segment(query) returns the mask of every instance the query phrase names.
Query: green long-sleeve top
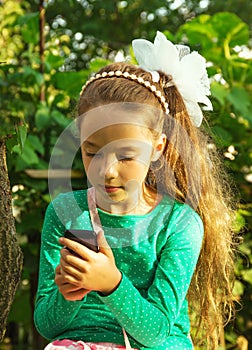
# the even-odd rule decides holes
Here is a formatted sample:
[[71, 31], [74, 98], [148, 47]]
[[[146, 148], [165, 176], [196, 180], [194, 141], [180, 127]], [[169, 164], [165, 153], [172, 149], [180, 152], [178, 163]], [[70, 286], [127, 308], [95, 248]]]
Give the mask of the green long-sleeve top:
[[140, 349], [169, 350], [177, 349], [181, 350], [194, 349], [189, 336], [190, 328], [186, 296], [201, 248], [203, 233], [203, 227], [201, 219], [195, 211], [187, 205], [176, 202], [165, 196], [152, 211], [144, 215], [114, 215], [98, 209], [99, 214], [106, 238], [113, 251], [117, 267], [122, 273], [122, 281], [116, 290], [108, 296], [103, 296], [93, 290], [80, 301], [66, 301], [59, 291], [54, 281], [56, 267], [59, 263], [61, 246], [58, 241], [66, 229], [83, 229], [92, 230], [87, 201], [87, 192], [83, 190], [61, 194], [48, 205], [42, 233], [39, 279], [34, 318], [37, 329], [46, 338], [51, 340], [67, 338], [89, 342], [113, 342], [119, 344], [124, 344], [122, 327], [126, 330], [132, 347]]

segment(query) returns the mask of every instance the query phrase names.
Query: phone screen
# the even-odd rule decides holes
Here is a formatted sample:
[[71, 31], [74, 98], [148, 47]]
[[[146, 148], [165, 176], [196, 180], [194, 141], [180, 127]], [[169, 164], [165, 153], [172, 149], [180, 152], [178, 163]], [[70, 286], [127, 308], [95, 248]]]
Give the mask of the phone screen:
[[97, 236], [95, 232], [91, 230], [85, 230], [69, 229], [71, 230], [66, 230], [64, 234], [64, 237], [70, 239], [79, 243], [96, 252], [100, 251], [99, 250], [97, 240]]

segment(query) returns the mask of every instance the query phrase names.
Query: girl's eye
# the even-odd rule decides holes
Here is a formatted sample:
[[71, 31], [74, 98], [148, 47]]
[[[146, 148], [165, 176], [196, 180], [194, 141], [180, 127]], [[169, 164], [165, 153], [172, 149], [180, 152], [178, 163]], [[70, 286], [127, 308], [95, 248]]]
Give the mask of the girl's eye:
[[121, 155], [117, 158], [121, 161], [130, 161], [134, 160], [134, 157], [132, 156], [125, 155]]
[[86, 156], [91, 158], [96, 157], [96, 158], [101, 156], [101, 154], [99, 153], [93, 153], [85, 151], [85, 154]]

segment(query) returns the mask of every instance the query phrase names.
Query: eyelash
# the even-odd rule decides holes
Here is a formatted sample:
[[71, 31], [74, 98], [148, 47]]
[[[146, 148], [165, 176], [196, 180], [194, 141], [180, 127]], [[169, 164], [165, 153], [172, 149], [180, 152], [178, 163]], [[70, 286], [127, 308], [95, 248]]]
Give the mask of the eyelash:
[[90, 153], [86, 151], [85, 152], [86, 156], [89, 157], [93, 157], [97, 154], [93, 153]]
[[[118, 160], [122, 162], [126, 162], [133, 161], [134, 159], [134, 157], [128, 157], [120, 156], [119, 155]], [[85, 151], [86, 156], [92, 158], [96, 156], [96, 157], [99, 156], [99, 153], [92, 153]]]
[[124, 162], [132, 161], [135, 159], [132, 157], [119, 157], [119, 161]]

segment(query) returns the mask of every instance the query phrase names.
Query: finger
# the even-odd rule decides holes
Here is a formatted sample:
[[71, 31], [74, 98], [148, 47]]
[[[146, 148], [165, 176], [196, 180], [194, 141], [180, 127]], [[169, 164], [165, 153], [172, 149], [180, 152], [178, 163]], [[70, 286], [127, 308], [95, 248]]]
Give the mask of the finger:
[[[60, 244], [61, 244], [73, 251], [82, 258], [87, 261], [91, 259], [95, 253], [93, 251], [81, 244], [72, 240], [62, 237], [59, 240]], [[73, 255], [70, 253], [65, 249], [68, 253], [69, 254]], [[65, 253], [64, 253], [65, 255], [67, 254]]]
[[68, 293], [64, 293], [63, 295], [65, 299], [71, 301], [82, 300], [90, 291], [83, 289], [79, 289], [79, 290], [72, 292]]
[[60, 292], [66, 299], [71, 300], [81, 300], [84, 296], [90, 292], [91, 291], [86, 289], [70, 284], [72, 283], [64, 283], [59, 286], [58, 287], [58, 288]]
[[58, 286], [59, 284], [63, 285], [66, 284], [70, 284], [80, 288], [80, 282], [78, 278], [70, 274], [65, 272], [66, 271], [62, 271], [61, 277], [59, 281]]
[[61, 256], [64, 260], [67, 260], [67, 257], [73, 256], [77, 256], [77, 254], [74, 254], [76, 253], [70, 251], [70, 250], [65, 247], [63, 248], [62, 248], [60, 252]]
[[106, 239], [103, 231], [99, 231], [99, 232], [97, 236], [97, 240], [99, 248], [99, 252], [103, 253], [104, 254], [109, 257], [114, 257], [113, 253]]
[[61, 274], [61, 267], [62, 266], [58, 265], [55, 270], [55, 274]]
[[[60, 273], [56, 273], [55, 276], [55, 282], [58, 286], [67, 283], [71, 283], [75, 285], [79, 285], [81, 280], [81, 277], [83, 274], [84, 273], [75, 268], [70, 265], [64, 263], [61, 258], [60, 271]], [[59, 271], [58, 267], [57, 270], [58, 271]]]
[[56, 274], [54, 280], [55, 284], [57, 285], [59, 289], [66, 283], [63, 276], [60, 274]]
[[82, 262], [82, 266], [80, 266], [76, 267], [67, 263], [61, 258], [60, 262], [61, 266], [61, 274], [67, 275], [67, 274], [72, 276], [76, 278], [79, 282], [81, 280], [81, 276], [84, 272], [85, 274], [85, 267], [83, 263]]
[[70, 283], [62, 283], [64, 284], [60, 285], [59, 290], [62, 293], [70, 293], [75, 292], [81, 290], [85, 290], [82, 288], [79, 287], [81, 286], [77, 286]]
[[61, 255], [60, 264], [62, 268], [66, 270], [66, 266], [72, 267], [78, 270], [78, 272], [82, 273], [86, 271], [86, 263], [88, 262], [79, 256], [74, 255], [70, 253], [69, 253], [67, 249], [62, 249], [61, 251]]

